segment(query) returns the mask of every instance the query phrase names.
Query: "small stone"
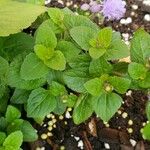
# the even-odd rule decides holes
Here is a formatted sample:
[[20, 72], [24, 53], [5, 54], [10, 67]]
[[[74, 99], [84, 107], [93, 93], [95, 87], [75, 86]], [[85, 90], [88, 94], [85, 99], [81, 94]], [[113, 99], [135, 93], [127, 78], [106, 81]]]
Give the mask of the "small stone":
[[67, 125], [68, 124], [67, 121], [64, 121], [64, 124]]
[[126, 94], [126, 96], [131, 96], [132, 92], [130, 89]]
[[36, 150], [41, 150], [41, 148], [39, 147], [37, 147]]
[[45, 138], [46, 140], [48, 136], [47, 135], [47, 134], [43, 133], [41, 136], [41, 139], [45, 140]]
[[50, 137], [54, 135], [50, 132], [48, 132], [47, 135], [48, 136]]
[[50, 117], [53, 119], [56, 117], [53, 115]]
[[126, 129], [129, 131], [127, 132], [131, 134], [132, 132], [133, 134], [133, 129], [131, 128]]
[[67, 119], [71, 118], [71, 116], [69, 112], [67, 111], [65, 115], [65, 116]]
[[56, 119], [52, 119], [53, 124], [57, 122], [57, 120]]
[[61, 114], [59, 117], [60, 120], [63, 120], [64, 118]]
[[51, 118], [52, 114], [49, 114], [45, 117], [50, 118]]
[[104, 145], [106, 149], [110, 149], [110, 145], [108, 143], [104, 143]]
[[65, 148], [66, 147], [62, 146], [61, 145], [60, 150], [65, 150]]
[[71, 107], [67, 109], [69, 112], [73, 110], [72, 109]]
[[74, 139], [77, 141], [81, 138], [74, 136]]
[[45, 147], [41, 147], [41, 150], [45, 150]]
[[149, 22], [150, 20], [150, 14], [146, 14], [144, 17], [144, 20]]
[[126, 20], [127, 25], [128, 24], [132, 23], [132, 18], [130, 17], [129, 16]]
[[124, 119], [127, 118], [128, 115], [125, 111], [122, 115], [122, 116]]
[[52, 131], [53, 127], [51, 126], [50, 125], [47, 129], [50, 131]]
[[147, 124], [144, 122], [143, 121], [142, 126], [145, 126]]
[[48, 123], [49, 126], [52, 126], [53, 124], [52, 120], [51, 122], [50, 120]]
[[131, 139], [130, 138], [130, 142], [133, 147], [135, 147], [135, 146], [137, 142], [135, 140]]
[[138, 9], [138, 5], [134, 5], [136, 4], [132, 5], [132, 9], [137, 10]]
[[123, 113], [121, 112], [123, 111], [119, 110], [116, 112], [120, 115]]
[[126, 24], [126, 20], [125, 19], [121, 19], [120, 22], [122, 24]]
[[56, 128], [56, 125], [54, 123], [53, 128]]
[[78, 147], [83, 147], [84, 145], [82, 140], [81, 139], [78, 143]]
[[129, 120], [128, 123], [129, 125], [133, 125], [133, 121], [131, 120]]

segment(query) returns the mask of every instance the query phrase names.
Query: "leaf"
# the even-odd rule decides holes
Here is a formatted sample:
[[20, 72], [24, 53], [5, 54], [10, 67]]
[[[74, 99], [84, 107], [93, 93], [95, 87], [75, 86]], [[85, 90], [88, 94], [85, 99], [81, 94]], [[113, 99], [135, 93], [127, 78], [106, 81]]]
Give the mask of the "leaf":
[[44, 61], [45, 65], [46, 65], [50, 68], [56, 70], [64, 70], [66, 66], [66, 61], [64, 56], [62, 52], [58, 50], [56, 52], [55, 50], [53, 57]]
[[26, 2], [39, 5], [44, 5], [45, 4], [45, 0], [25, 0]]
[[7, 122], [6, 118], [2, 117], [0, 117], [0, 131], [5, 131], [6, 127], [7, 127]]
[[147, 88], [145, 89], [150, 88], [150, 72], [147, 72], [146, 77], [144, 80], [139, 81], [139, 86], [143, 88]]
[[0, 13], [0, 21], [1, 19], [0, 26], [0, 36], [7, 36], [11, 34], [13, 34], [19, 32], [23, 29], [29, 27], [36, 19], [40, 14], [45, 12], [46, 10], [46, 8], [41, 6], [38, 6], [30, 4], [13, 1], [7, 0], [1, 0], [0, 7], [1, 8]]
[[123, 94], [129, 89], [131, 82], [130, 80], [125, 78], [114, 76], [112, 77], [111, 78], [110, 76], [109, 81], [114, 88], [114, 91], [115, 89], [118, 93]]
[[52, 58], [52, 57], [54, 54], [54, 50], [52, 49], [46, 48], [45, 46], [38, 44], [34, 46], [34, 50], [36, 54], [40, 59], [44, 61], [48, 59]]
[[21, 131], [18, 131], [11, 133], [5, 140], [3, 144], [3, 145], [5, 148], [5, 150], [19, 150], [20, 147], [23, 141], [23, 135]]
[[53, 49], [56, 47], [57, 43], [57, 39], [55, 35], [55, 34], [52, 29], [46, 21], [42, 23], [39, 27], [36, 32], [36, 36], [35, 34], [36, 39], [35, 43], [38, 44], [40, 44], [48, 48]]
[[93, 111], [92, 104], [91, 99], [92, 101], [91, 96], [87, 95], [81, 95], [78, 99], [78, 100], [74, 108], [73, 115], [73, 119], [75, 123], [75, 124], [79, 124], [85, 121], [86, 120], [92, 115]]
[[112, 65], [102, 57], [98, 59], [93, 59], [90, 64], [89, 68], [89, 72], [92, 76], [97, 77], [101, 76], [103, 74], [107, 74], [111, 72], [112, 70]]
[[101, 93], [103, 88], [103, 81], [99, 78], [95, 78], [93, 79], [92, 79], [88, 81], [84, 84], [84, 86], [89, 93], [94, 96], [98, 96], [102, 94]]
[[7, 122], [11, 123], [13, 121], [16, 119], [19, 119], [21, 116], [21, 114], [19, 110], [13, 106], [9, 105], [8, 104], [7, 110], [5, 115]]
[[149, 48], [150, 50], [150, 35], [143, 30], [144, 29], [140, 29], [136, 31], [133, 38], [131, 42], [131, 61], [134, 61], [135, 62], [144, 64], [147, 58], [148, 59], [150, 57], [150, 53]]
[[23, 121], [23, 123], [21, 127], [21, 130], [23, 134], [23, 140], [26, 142], [32, 142], [37, 140], [38, 138], [37, 132], [36, 131], [28, 121]]
[[48, 10], [48, 14], [54, 23], [60, 26], [62, 25], [64, 16], [63, 12], [59, 9], [57, 8], [49, 8]]
[[2, 145], [5, 140], [6, 136], [7, 135], [3, 132], [0, 132], [0, 145]]
[[146, 114], [149, 121], [150, 121], [150, 102], [148, 102], [146, 106]]
[[18, 56], [11, 62], [8, 75], [8, 85], [10, 85], [12, 87], [16, 87], [16, 88], [29, 90], [37, 88], [41, 86], [45, 83], [46, 79], [46, 77], [44, 78], [42, 78], [34, 80], [28, 80], [28, 81], [21, 78], [20, 75], [20, 70], [22, 63], [24, 59], [24, 57], [20, 55]]
[[9, 134], [16, 131], [21, 130], [21, 127], [23, 123], [23, 120], [21, 119], [16, 119], [12, 121], [12, 122], [8, 124], [7, 129], [7, 134]]
[[144, 79], [146, 76], [147, 70], [145, 66], [141, 64], [133, 62], [129, 64], [128, 68], [128, 72], [131, 77], [132, 78], [136, 80], [140, 79]]
[[93, 29], [88, 27], [82, 26], [77, 26], [79, 27], [75, 27], [70, 30], [70, 34], [74, 41], [84, 50], [88, 51], [90, 47], [89, 41], [96, 36], [97, 32]]
[[23, 63], [21, 67], [20, 74], [22, 79], [27, 80], [32, 80], [41, 78], [46, 76], [47, 75], [49, 70], [47, 66], [45, 65], [44, 64], [34, 53], [30, 53], [30, 54], [25, 57], [27, 58], [25, 58]]
[[94, 59], [97, 59], [105, 54], [106, 50], [107, 49], [99, 48], [95, 48], [91, 47], [89, 50], [89, 52], [90, 56]]
[[69, 62], [76, 57], [77, 57], [81, 50], [78, 48], [72, 43], [68, 41], [62, 41], [58, 42], [56, 49], [60, 50], [64, 55], [66, 59], [67, 62]]
[[143, 128], [142, 132], [143, 138], [146, 140], [150, 140], [150, 123], [149, 123]]
[[52, 81], [52, 84], [50, 86], [50, 90], [51, 94], [55, 96], [64, 95], [66, 92], [67, 94], [67, 92], [64, 86], [63, 85], [58, 83], [59, 82]]
[[58, 115], [62, 115], [66, 110], [66, 104], [64, 103], [63, 102], [61, 98], [60, 97], [56, 97], [56, 106], [54, 110], [53, 111], [54, 113]]
[[4, 38], [3, 36], [3, 44], [1, 49], [0, 47], [0, 50], [1, 56], [5, 58], [6, 60], [11, 61], [18, 55], [24, 53], [30, 53], [34, 46], [34, 44], [35, 42], [33, 37], [28, 34], [24, 33], [16, 33], [18, 34], [14, 34]]
[[94, 103], [94, 109], [96, 113], [103, 121], [108, 122], [110, 119], [117, 111], [120, 107], [121, 106], [122, 98], [118, 95], [114, 93], [108, 93], [110, 94], [103, 93], [101, 96], [96, 98], [95, 96], [95, 98], [97, 102]]
[[72, 69], [69, 70], [64, 72], [64, 81], [67, 86], [74, 91], [79, 92], [79, 93], [86, 92], [86, 90], [83, 85], [84, 85], [84, 83], [90, 79], [88, 76], [89, 75], [85, 72]]
[[71, 93], [68, 97], [67, 100], [67, 106], [70, 107], [74, 107], [77, 101], [78, 97], [75, 95]]
[[130, 55], [129, 49], [127, 45], [120, 39], [116, 40], [117, 39], [113, 39], [111, 44], [109, 48], [107, 50], [106, 57], [105, 55], [106, 59], [111, 60], [119, 59], [127, 57]]
[[46, 90], [42, 88], [38, 88], [38, 89], [33, 90], [31, 93], [27, 102], [27, 116], [29, 117], [36, 118], [40, 118], [44, 116], [45, 116], [52, 111], [53, 111], [56, 106], [56, 100], [54, 96], [50, 95], [49, 91]]
[[110, 27], [106, 27], [101, 30], [100, 31], [98, 35], [98, 41], [101, 47], [104, 48], [108, 48], [111, 43], [112, 37], [112, 29]]
[[79, 15], [74, 15], [71, 13], [69, 14], [65, 14], [64, 17], [64, 24], [68, 30], [69, 29], [70, 29], [74, 27], [81, 26], [89, 27], [93, 29], [97, 32], [99, 31], [99, 27], [94, 23], [87, 17]]
[[9, 66], [8, 61], [4, 59], [4, 58], [0, 56], [0, 77], [2, 77], [6, 76], [7, 71], [8, 73]]
[[15, 90], [10, 100], [12, 102], [10, 103], [18, 104], [22, 104], [27, 103], [27, 100], [30, 94], [30, 91], [21, 89], [15, 89]]

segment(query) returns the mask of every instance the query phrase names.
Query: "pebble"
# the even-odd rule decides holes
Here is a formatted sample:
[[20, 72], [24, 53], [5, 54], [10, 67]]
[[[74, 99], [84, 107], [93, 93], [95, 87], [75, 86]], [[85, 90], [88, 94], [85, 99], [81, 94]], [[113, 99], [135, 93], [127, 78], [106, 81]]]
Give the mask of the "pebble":
[[132, 132], [133, 134], [133, 129], [131, 128], [126, 129], [129, 131], [127, 132], [131, 134]]
[[126, 96], [131, 96], [132, 92], [130, 89], [126, 94]]
[[41, 150], [45, 150], [45, 147], [41, 147]]
[[52, 126], [48, 126], [50, 127], [46, 128], [50, 131], [52, 131], [53, 127], [52, 129]]
[[137, 10], [138, 9], [138, 5], [134, 5], [136, 4], [132, 5], [132, 9]]
[[48, 136], [50, 137], [54, 135], [50, 132], [48, 132], [47, 135]]
[[128, 115], [125, 111], [122, 115], [122, 116], [124, 119], [127, 118]]
[[48, 123], [49, 126], [52, 126], [53, 124], [52, 120], [51, 122], [50, 120]]
[[45, 138], [46, 140], [48, 136], [47, 135], [47, 134], [43, 133], [41, 136], [41, 139], [45, 140]]
[[143, 0], [143, 4], [149, 6], [150, 6], [150, 0]]
[[110, 149], [110, 145], [108, 143], [104, 143], [104, 145], [106, 149]]
[[49, 4], [51, 1], [52, 0], [45, 0], [45, 5]]
[[80, 138], [75, 136], [74, 135], [74, 139], [77, 141], [79, 141]]
[[71, 116], [69, 112], [67, 111], [65, 115], [65, 116], [67, 119], [71, 118]]
[[150, 20], [150, 14], [146, 14], [144, 17], [144, 20], [149, 22]]
[[131, 120], [129, 120], [128, 123], [129, 125], [133, 125], [133, 121]]
[[63, 120], [64, 118], [61, 114], [59, 117], [60, 120]]
[[133, 147], [135, 147], [137, 142], [135, 140], [131, 139], [130, 138], [130, 142]]
[[84, 145], [82, 140], [81, 139], [78, 143], [78, 147], [83, 147]]
[[66, 147], [62, 146], [61, 145], [60, 150], [65, 150], [65, 148]]

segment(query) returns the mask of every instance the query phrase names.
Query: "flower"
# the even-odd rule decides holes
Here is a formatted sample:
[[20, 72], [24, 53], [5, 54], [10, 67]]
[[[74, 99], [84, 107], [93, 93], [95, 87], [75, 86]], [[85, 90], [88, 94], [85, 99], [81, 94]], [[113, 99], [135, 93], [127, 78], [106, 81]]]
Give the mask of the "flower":
[[81, 6], [81, 8], [84, 12], [85, 11], [89, 10], [90, 6], [89, 4], [85, 3]]
[[126, 11], [125, 4], [122, 0], [104, 0], [103, 5], [102, 14], [103, 12], [104, 17], [109, 19], [110, 20], [117, 20], [121, 19], [124, 15]]
[[95, 4], [91, 6], [89, 10], [93, 13], [97, 13], [98, 12], [102, 9], [102, 5], [98, 4]]

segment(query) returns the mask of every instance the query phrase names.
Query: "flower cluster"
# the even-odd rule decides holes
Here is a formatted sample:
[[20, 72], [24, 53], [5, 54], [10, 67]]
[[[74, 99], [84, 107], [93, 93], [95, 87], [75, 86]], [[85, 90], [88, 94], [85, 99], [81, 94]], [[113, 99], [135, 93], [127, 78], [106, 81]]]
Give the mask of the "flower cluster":
[[88, 11], [88, 10], [92, 12], [93, 13], [101, 13], [105, 16], [104, 17], [110, 20], [117, 20], [121, 19], [124, 15], [126, 11], [125, 4], [126, 3], [122, 0], [104, 0], [102, 3], [92, 0], [91, 1], [89, 4], [85, 3], [81, 6], [81, 9], [84, 11]]

